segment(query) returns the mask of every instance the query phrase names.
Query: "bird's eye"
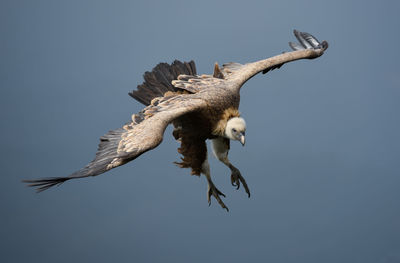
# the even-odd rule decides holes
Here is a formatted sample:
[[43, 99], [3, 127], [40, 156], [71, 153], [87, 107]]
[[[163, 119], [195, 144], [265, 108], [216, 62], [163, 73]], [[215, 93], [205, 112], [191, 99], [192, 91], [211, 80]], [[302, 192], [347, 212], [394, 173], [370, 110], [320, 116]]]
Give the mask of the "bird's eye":
[[234, 128], [232, 128], [232, 132], [236, 133], [238, 131]]

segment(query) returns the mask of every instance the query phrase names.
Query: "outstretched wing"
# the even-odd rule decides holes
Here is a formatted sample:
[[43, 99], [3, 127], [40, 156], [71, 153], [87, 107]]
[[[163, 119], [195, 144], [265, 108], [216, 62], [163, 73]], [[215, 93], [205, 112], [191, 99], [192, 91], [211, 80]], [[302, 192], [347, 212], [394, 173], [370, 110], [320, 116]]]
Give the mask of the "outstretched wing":
[[35, 180], [25, 180], [24, 182], [29, 183], [29, 186], [36, 187], [38, 192], [42, 191], [71, 179], [79, 178], [98, 175], [133, 160], [145, 152], [154, 148], [160, 144], [163, 138], [163, 134], [168, 124], [178, 117], [190, 112], [195, 111], [207, 106], [206, 102], [195, 94], [187, 95], [186, 94], [172, 97], [165, 97], [155, 101], [140, 112], [132, 116], [132, 121], [128, 123], [121, 128], [109, 132], [100, 138], [100, 143], [94, 160], [80, 170], [66, 177], [54, 177]]
[[320, 42], [313, 36], [311, 34], [294, 30], [294, 34], [300, 44], [289, 42], [290, 46], [294, 51], [284, 53], [270, 58], [247, 64], [231, 63], [224, 64], [221, 70], [226, 80], [232, 80], [235, 85], [232, 85], [233, 88], [238, 89], [248, 80], [255, 75], [261, 72], [264, 74], [274, 69], [279, 68], [284, 64], [293, 61], [301, 59], [313, 59], [321, 56], [328, 47], [328, 43], [326, 41]]
[[234, 63], [234, 62], [224, 64], [221, 69], [216, 62], [213, 75], [180, 74], [176, 79], [171, 81], [171, 84], [178, 89], [185, 90], [190, 93], [197, 93], [203, 90], [222, 87], [235, 90], [239, 90], [245, 82], [255, 75], [261, 72], [264, 74], [272, 70], [279, 68], [284, 64], [293, 61], [301, 59], [313, 59], [321, 56], [328, 47], [328, 43], [326, 41], [320, 42], [313, 36], [311, 34], [294, 30], [294, 34], [300, 44], [289, 42], [290, 46], [294, 51], [284, 53], [270, 58], [247, 64]]

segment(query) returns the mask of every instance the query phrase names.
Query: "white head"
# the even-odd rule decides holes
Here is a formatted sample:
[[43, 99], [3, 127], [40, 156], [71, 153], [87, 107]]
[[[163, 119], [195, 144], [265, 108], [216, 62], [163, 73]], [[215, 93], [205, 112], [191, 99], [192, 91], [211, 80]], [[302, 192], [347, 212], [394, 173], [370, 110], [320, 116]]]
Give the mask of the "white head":
[[229, 119], [226, 126], [225, 131], [225, 135], [228, 139], [240, 141], [243, 146], [244, 146], [245, 142], [245, 138], [246, 124], [243, 118], [239, 117], [234, 117], [230, 119]]

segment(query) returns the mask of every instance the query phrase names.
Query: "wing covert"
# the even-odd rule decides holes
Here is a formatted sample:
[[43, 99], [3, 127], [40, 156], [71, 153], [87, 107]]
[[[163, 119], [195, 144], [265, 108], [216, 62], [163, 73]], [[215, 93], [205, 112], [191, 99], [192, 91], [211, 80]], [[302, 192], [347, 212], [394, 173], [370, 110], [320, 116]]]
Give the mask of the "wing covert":
[[270, 58], [247, 64], [231, 63], [224, 64], [222, 70], [227, 80], [232, 80], [236, 85], [232, 88], [239, 89], [248, 80], [252, 77], [261, 72], [264, 74], [274, 69], [280, 68], [283, 64], [300, 59], [313, 59], [321, 56], [328, 47], [328, 43], [326, 41], [320, 42], [313, 36], [311, 34], [294, 30], [294, 34], [300, 44], [289, 42], [289, 46], [294, 50], [290, 52], [285, 52], [279, 55]]
[[132, 115], [132, 121], [120, 128], [109, 132], [100, 138], [100, 143], [95, 158], [86, 166], [80, 170], [66, 177], [53, 177], [34, 180], [24, 180], [25, 183], [29, 183], [29, 186], [36, 187], [38, 192], [45, 190], [53, 186], [58, 185], [70, 179], [99, 175], [113, 168], [117, 167], [137, 158], [142, 154], [158, 146], [162, 141], [164, 132], [169, 123], [180, 116], [187, 113], [206, 107], [205, 101], [195, 94], [185, 95], [170, 97], [165, 97], [155, 101], [137, 114]]

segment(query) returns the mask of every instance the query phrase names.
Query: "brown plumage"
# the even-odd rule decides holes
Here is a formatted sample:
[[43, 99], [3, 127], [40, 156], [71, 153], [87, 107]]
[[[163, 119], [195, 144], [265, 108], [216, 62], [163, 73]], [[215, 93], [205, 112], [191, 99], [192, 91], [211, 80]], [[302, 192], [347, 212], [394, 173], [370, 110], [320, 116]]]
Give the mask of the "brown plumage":
[[300, 44], [289, 43], [294, 51], [285, 53], [249, 64], [229, 63], [222, 66], [215, 64], [213, 75], [197, 75], [195, 63], [175, 61], [171, 65], [164, 63], [160, 63], [151, 71], [144, 74], [144, 83], [138, 86], [136, 90], [128, 94], [146, 106], [143, 110], [132, 116], [131, 120], [121, 128], [109, 132], [100, 138], [100, 142], [95, 159], [82, 169], [66, 177], [54, 177], [35, 180], [24, 180], [31, 186], [37, 187], [39, 192], [72, 179], [98, 175], [135, 159], [142, 154], [156, 147], [161, 143], [165, 129], [171, 122], [174, 126], [173, 136], [181, 143], [178, 151], [182, 156], [181, 161], [176, 163], [183, 168], [191, 168], [191, 173], [195, 175], [205, 174], [208, 184], [208, 201], [213, 195], [222, 207], [227, 209], [220, 196], [224, 196], [213, 184], [207, 159], [207, 152], [206, 139], [212, 139], [214, 153], [218, 159], [231, 169], [231, 184], [239, 188], [241, 182], [250, 197], [250, 192], [244, 179], [237, 168], [231, 164], [228, 158], [229, 140], [239, 140], [244, 146], [245, 124], [238, 111], [240, 99], [240, 89], [247, 80], [260, 72], [264, 73], [280, 67], [285, 63], [300, 59], [312, 59], [321, 56], [328, 47], [326, 40], [321, 43], [309, 34], [293, 31]]

